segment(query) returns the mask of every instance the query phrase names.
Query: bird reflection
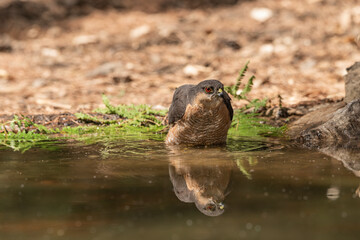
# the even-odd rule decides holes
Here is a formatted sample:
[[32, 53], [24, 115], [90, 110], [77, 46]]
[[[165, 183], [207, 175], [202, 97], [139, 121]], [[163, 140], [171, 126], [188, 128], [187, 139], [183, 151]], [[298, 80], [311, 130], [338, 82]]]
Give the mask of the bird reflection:
[[224, 212], [225, 208], [224, 201], [226, 196], [229, 192], [229, 188], [233, 165], [234, 164], [229, 154], [222, 148], [196, 148], [188, 149], [175, 146], [171, 148], [169, 170], [170, 179], [173, 185], [175, 194], [178, 198], [180, 200], [187, 203], [195, 203], [195, 204], [199, 211], [208, 216], [219, 216]]

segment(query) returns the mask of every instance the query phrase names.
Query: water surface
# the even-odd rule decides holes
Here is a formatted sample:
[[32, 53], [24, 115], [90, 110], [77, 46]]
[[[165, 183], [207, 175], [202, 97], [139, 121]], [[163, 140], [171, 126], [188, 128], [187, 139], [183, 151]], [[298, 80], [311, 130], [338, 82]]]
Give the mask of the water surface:
[[160, 141], [117, 140], [88, 145], [77, 143], [54, 143], [51, 150], [34, 148], [22, 153], [6, 149], [0, 149], [0, 240], [57, 239], [81, 240], [136, 239], [331, 239], [358, 239], [358, 230], [360, 226], [359, 196], [360, 156], [356, 153], [338, 149], [332, 149], [320, 152], [282, 146], [277, 143], [266, 143], [243, 139], [232, 139], [226, 148], [168, 148]]

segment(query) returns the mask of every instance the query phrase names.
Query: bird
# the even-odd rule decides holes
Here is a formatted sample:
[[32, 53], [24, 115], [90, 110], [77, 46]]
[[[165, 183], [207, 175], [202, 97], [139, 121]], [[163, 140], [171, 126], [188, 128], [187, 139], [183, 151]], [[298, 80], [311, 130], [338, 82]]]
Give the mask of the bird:
[[186, 84], [179, 87], [175, 90], [168, 114], [168, 122], [170, 126], [165, 142], [168, 145], [196, 145], [200, 146], [215, 145], [221, 145], [226, 144], [227, 134], [233, 118], [233, 109], [231, 103], [231, 99], [224, 89], [224, 85], [220, 81], [211, 79], [202, 81], [196, 85]]
[[235, 166], [235, 162], [232, 155], [224, 152], [224, 147], [209, 147], [199, 150], [199, 147], [184, 147], [177, 145], [167, 147], [170, 151], [169, 158], [169, 176], [173, 186], [173, 191], [179, 200], [186, 203], [194, 203], [197, 209], [202, 213], [208, 216], [218, 216], [224, 213], [226, 206], [224, 202], [228, 194], [230, 194], [232, 185], [231, 182], [232, 173]]

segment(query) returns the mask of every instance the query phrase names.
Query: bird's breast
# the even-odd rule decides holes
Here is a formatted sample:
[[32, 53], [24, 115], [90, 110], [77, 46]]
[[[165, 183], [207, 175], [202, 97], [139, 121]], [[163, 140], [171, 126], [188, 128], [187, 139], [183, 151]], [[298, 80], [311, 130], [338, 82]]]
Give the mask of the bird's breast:
[[171, 127], [167, 136], [166, 141], [167, 144], [180, 144], [203, 145], [225, 144], [228, 130], [231, 124], [230, 114], [226, 106], [222, 101], [220, 104], [201, 104], [195, 102], [195, 104], [187, 106], [184, 116]]

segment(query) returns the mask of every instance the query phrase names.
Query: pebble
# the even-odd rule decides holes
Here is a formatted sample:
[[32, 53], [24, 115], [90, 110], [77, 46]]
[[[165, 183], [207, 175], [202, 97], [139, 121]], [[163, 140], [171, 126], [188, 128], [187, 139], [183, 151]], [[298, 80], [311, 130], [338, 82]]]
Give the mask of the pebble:
[[4, 69], [0, 69], [0, 79], [3, 80], [10, 80], [11, 77], [10, 76], [8, 72], [9, 71], [7, 71]]
[[197, 76], [202, 72], [207, 72], [209, 69], [206, 67], [199, 65], [193, 65], [189, 64], [184, 67], [183, 71], [186, 76], [192, 77]]
[[132, 39], [136, 39], [141, 37], [149, 33], [150, 33], [151, 29], [149, 25], [143, 25], [141, 26], [140, 26], [136, 28], [131, 30], [130, 32], [130, 36]]
[[121, 75], [119, 76], [113, 76], [112, 79], [115, 84], [124, 83], [128, 83], [133, 81], [132, 77], [129, 75]]
[[234, 40], [220, 39], [218, 45], [220, 48], [225, 47], [231, 48], [231, 49], [236, 51], [237, 50], [241, 49], [241, 45], [236, 41]]
[[56, 58], [60, 56], [58, 55], [60, 55], [58, 50], [50, 48], [43, 48], [41, 51], [41, 53], [43, 56]]
[[259, 53], [262, 55], [269, 55], [273, 53], [274, 51], [274, 45], [272, 44], [265, 44], [261, 46], [260, 45]]
[[98, 42], [98, 38], [94, 35], [82, 35], [75, 37], [72, 42], [74, 43], [72, 44], [79, 45], [84, 45], [96, 43]]
[[264, 22], [271, 18], [273, 15], [273, 11], [271, 9], [267, 8], [255, 8], [251, 10], [250, 14], [251, 18], [255, 20], [260, 22]]
[[13, 50], [12, 46], [9, 44], [0, 44], [0, 52], [11, 53]]
[[184, 67], [183, 71], [185, 75], [190, 76], [195, 76], [199, 75], [199, 70], [197, 66], [193, 65], [188, 65]]
[[47, 80], [42, 78], [37, 78], [39, 79], [35, 79], [32, 83], [32, 87], [37, 88], [45, 86], [47, 84]]

